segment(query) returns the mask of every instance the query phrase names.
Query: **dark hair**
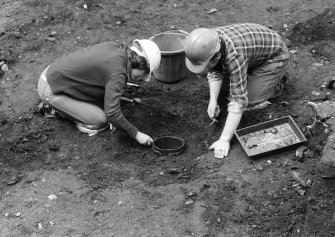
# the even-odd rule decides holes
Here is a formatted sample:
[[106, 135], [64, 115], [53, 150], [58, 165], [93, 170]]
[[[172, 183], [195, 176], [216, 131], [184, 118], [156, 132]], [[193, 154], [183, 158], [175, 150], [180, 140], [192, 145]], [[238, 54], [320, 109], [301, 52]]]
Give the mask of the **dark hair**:
[[129, 48], [127, 48], [128, 53], [128, 57], [132, 68], [143, 70], [146, 72], [144, 73], [149, 73], [150, 71], [150, 66], [145, 57], [141, 56], [140, 56], [134, 51]]

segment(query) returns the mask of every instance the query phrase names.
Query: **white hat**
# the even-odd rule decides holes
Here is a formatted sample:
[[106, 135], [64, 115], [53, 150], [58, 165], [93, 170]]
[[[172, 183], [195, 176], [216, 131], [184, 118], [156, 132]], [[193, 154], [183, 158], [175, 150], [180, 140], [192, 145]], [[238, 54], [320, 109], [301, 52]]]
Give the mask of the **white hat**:
[[136, 39], [133, 41], [133, 45], [138, 45], [142, 51], [140, 51], [137, 47], [133, 46], [129, 47], [134, 51], [140, 56], [142, 56], [146, 58], [149, 64], [150, 70], [150, 72], [146, 75], [143, 78], [144, 81], [149, 81], [151, 77], [151, 73], [153, 73], [159, 67], [161, 59], [161, 55], [159, 47], [153, 41], [146, 39], [138, 40], [140, 39]]

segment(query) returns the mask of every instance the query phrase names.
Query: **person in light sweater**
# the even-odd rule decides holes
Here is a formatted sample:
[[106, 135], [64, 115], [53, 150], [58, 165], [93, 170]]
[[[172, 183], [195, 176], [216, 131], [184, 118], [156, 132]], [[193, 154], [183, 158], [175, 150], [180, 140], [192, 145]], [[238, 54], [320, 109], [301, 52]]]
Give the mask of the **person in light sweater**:
[[150, 136], [141, 132], [125, 118], [121, 110], [120, 104], [120, 100], [129, 79], [142, 79], [146, 81], [150, 80], [152, 72], [157, 69], [160, 63], [161, 57], [160, 51], [158, 47], [153, 41], [145, 39], [140, 40], [135, 39], [130, 47], [112, 42], [106, 42], [84, 48], [64, 55], [58, 58], [48, 66], [42, 73], [38, 82], [38, 93], [42, 101], [39, 108], [44, 109], [48, 107], [61, 116], [74, 122], [79, 130], [79, 131], [91, 134], [95, 134], [106, 129], [114, 127], [120, 128], [142, 145], [151, 145], [153, 140]]

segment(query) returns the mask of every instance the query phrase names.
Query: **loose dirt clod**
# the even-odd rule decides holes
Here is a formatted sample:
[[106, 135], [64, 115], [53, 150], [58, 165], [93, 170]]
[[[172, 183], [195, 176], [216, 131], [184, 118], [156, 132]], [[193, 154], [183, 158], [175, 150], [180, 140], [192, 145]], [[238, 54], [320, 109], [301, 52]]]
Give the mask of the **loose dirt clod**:
[[5, 72], [6, 74], [9, 70], [9, 68], [7, 64], [3, 63], [1, 66], [1, 71]]
[[171, 174], [178, 174], [181, 172], [176, 168], [172, 168], [167, 171]]
[[329, 89], [333, 89], [335, 81], [335, 77], [332, 77], [328, 82], [326, 87]]
[[185, 206], [189, 206], [194, 204], [194, 201], [190, 199], [185, 201]]
[[292, 176], [294, 180], [295, 181], [301, 185], [303, 187], [308, 187], [307, 183], [301, 178], [299, 173], [295, 171], [292, 171]]

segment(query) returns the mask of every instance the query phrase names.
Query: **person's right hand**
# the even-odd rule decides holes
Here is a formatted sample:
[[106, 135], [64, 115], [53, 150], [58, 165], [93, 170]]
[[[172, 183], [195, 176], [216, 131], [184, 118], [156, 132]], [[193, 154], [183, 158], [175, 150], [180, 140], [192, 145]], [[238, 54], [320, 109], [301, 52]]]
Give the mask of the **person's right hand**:
[[143, 133], [138, 131], [135, 138], [139, 144], [140, 143], [142, 145], [150, 146], [153, 142], [153, 139], [149, 136]]
[[217, 101], [213, 100], [211, 100], [208, 105], [208, 107], [207, 111], [208, 115], [211, 119], [215, 118], [219, 115], [220, 111], [220, 109], [218, 105], [217, 106]]
[[228, 154], [230, 149], [230, 142], [228, 140], [224, 139], [219, 139], [219, 140], [213, 143], [209, 148], [209, 150], [214, 150], [214, 157], [220, 159], [225, 157], [229, 155]]

